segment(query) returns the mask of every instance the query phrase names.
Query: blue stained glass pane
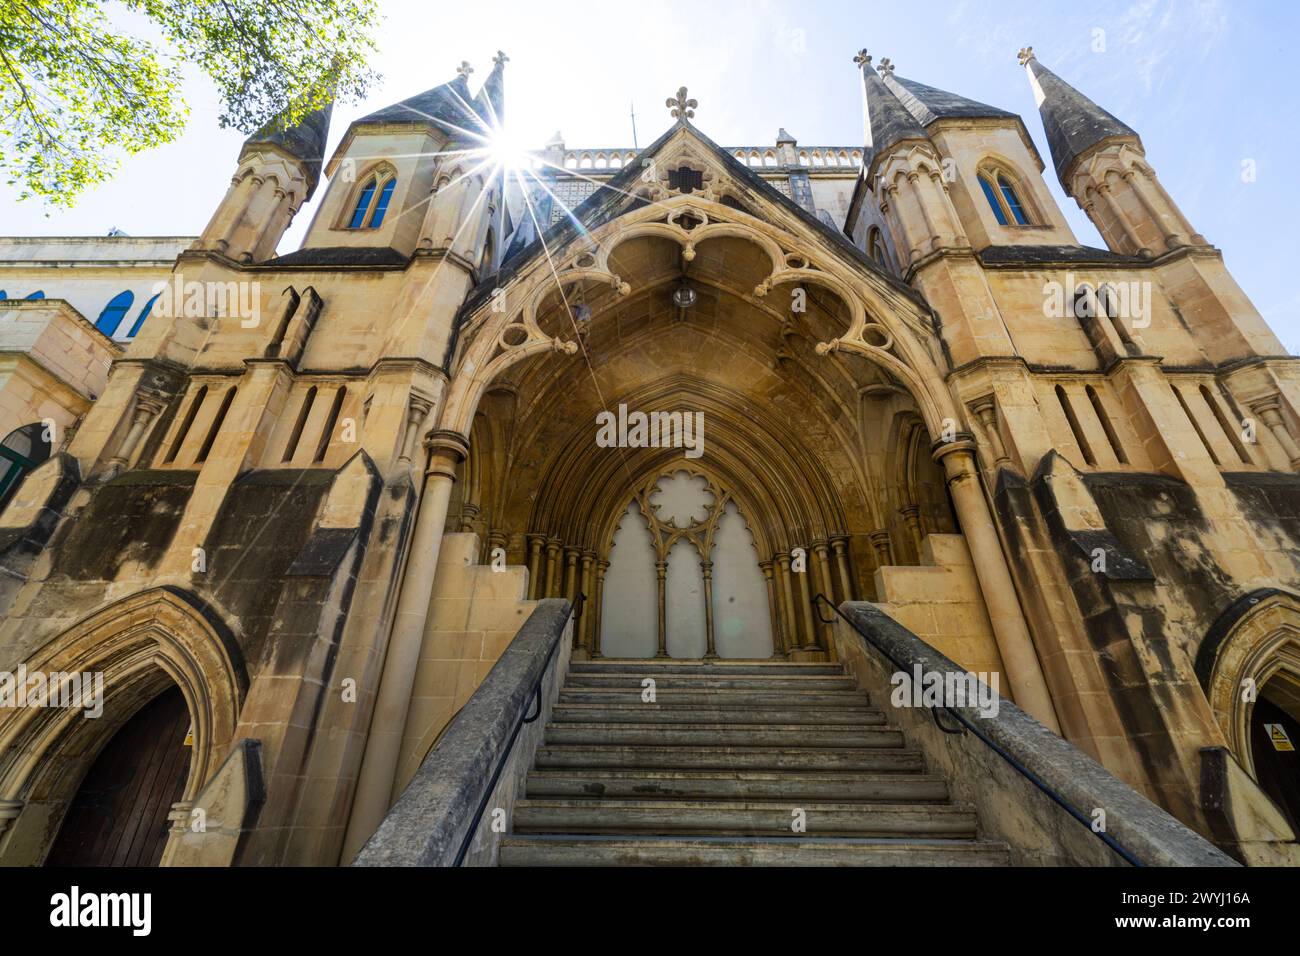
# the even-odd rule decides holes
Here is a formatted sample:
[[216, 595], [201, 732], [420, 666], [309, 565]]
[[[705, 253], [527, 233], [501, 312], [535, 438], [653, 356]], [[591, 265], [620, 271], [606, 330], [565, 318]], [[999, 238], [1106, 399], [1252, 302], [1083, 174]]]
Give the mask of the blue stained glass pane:
[[1028, 220], [1013, 187], [1005, 179], [1000, 176], [998, 182], [1000, 187], [1014, 218], [1019, 225], [1029, 225]]
[[112, 298], [101, 313], [95, 324], [97, 329], [107, 336], [112, 337], [121, 323], [134, 300], [133, 293], [128, 290], [120, 293]]
[[360, 228], [364, 222], [365, 216], [375, 189], [375, 185], [372, 180], [363, 190], [358, 200], [348, 227], [354, 229]]
[[382, 223], [393, 192], [395, 187], [396, 180], [394, 178], [388, 180], [382, 188], [376, 207], [369, 224], [370, 228], [378, 228]]
[[134, 338], [137, 334], [150, 313], [153, 306], [159, 295], [156, 294], [148, 300], [128, 333], [128, 338]]
[[978, 177], [980, 185], [993, 212], [997, 221], [1001, 225], [1008, 225], [1008, 221], [1005, 214], [1002, 209], [992, 185], [982, 176]]

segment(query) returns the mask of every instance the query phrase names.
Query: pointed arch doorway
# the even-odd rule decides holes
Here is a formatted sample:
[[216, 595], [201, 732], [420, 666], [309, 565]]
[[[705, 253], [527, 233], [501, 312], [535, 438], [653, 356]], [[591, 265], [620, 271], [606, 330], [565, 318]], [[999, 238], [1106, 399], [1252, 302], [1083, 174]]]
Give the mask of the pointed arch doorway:
[[733, 494], [702, 470], [679, 467], [665, 471], [636, 491], [614, 527], [602, 594], [601, 647], [606, 657], [647, 658], [769, 658], [775, 653], [768, 585], [746, 516]]
[[46, 866], [159, 866], [169, 835], [169, 812], [183, 797], [190, 764], [190, 717], [183, 693], [175, 685], [138, 710], [112, 737], [91, 766], [73, 798], [45, 862]]

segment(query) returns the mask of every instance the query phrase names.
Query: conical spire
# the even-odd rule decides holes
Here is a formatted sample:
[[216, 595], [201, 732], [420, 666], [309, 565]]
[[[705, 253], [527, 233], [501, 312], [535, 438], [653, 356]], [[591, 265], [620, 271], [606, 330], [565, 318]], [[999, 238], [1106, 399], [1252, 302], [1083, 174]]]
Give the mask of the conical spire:
[[490, 128], [500, 129], [504, 122], [504, 66], [510, 59], [505, 53], [499, 50], [493, 59], [494, 67], [479, 92], [474, 104], [475, 111]]
[[328, 138], [333, 105], [334, 94], [332, 89], [325, 105], [308, 112], [297, 124], [287, 125], [283, 122], [284, 112], [273, 119], [245, 140], [244, 149], [256, 145], [271, 145], [279, 148], [303, 162], [307, 185], [306, 198], [310, 197], [319, 180], [322, 161]]
[[1061, 79], [1037, 60], [1030, 46], [1019, 51], [1019, 60], [1026, 68], [1045, 129], [1058, 178], [1068, 188], [1067, 179], [1078, 159], [1102, 143], [1116, 139], [1129, 139], [1140, 146], [1140, 139], [1135, 131]]
[[372, 113], [356, 121], [353, 126], [383, 124], [412, 123], [434, 125], [454, 136], [467, 133], [480, 134], [486, 126], [475, 110], [474, 99], [468, 85], [468, 76], [474, 72], [468, 62], [462, 62], [453, 80]]
[[882, 70], [881, 80], [920, 124], [924, 127], [938, 120], [952, 118], [972, 118], [1019, 119], [1016, 114], [972, 100], [962, 96], [898, 76], [891, 70]]
[[[862, 71], [863, 87], [865, 152], [864, 163], [869, 170], [874, 158], [885, 150], [902, 141], [913, 139], [926, 140], [926, 135], [913, 116], [881, 79], [871, 65], [872, 57], [864, 48], [853, 58]], [[888, 60], [883, 60], [882, 64], [888, 70]]]

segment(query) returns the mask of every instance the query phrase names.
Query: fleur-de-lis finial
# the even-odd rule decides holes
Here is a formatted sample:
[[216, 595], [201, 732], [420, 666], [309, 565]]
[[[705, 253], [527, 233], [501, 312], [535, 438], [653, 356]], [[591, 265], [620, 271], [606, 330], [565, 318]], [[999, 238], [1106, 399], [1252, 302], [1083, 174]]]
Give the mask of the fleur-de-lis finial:
[[671, 110], [671, 116], [676, 119], [692, 119], [695, 115], [694, 109], [698, 106], [698, 101], [693, 98], [687, 98], [687, 87], [683, 86], [679, 88], [675, 97], [668, 98], [665, 105]]
[[468, 61], [462, 61], [456, 70], [457, 74], [463, 77], [467, 78], [474, 72], [473, 68]]
[[493, 59], [493, 64], [502, 66], [511, 59], [502, 51], [498, 50], [496, 55]]
[[1021, 66], [1025, 66], [1028, 62], [1036, 59], [1032, 46], [1027, 46], [1020, 49], [1018, 53], [1018, 61]]
[[878, 67], [878, 72], [882, 78], [893, 75], [894, 66], [890, 58], [882, 58]]
[[872, 58], [867, 49], [863, 48], [854, 56], [854, 62], [861, 68], [867, 67], [871, 64]]

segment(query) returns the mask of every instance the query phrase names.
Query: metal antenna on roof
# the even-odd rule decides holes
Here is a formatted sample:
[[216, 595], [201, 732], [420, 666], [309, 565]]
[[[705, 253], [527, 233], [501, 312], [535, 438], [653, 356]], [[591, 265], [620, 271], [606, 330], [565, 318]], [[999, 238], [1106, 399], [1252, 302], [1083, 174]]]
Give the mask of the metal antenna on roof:
[[634, 101], [630, 101], [632, 132], [634, 145], [634, 149], [639, 152], [639, 145], [637, 141], [637, 137], [635, 121], [635, 115]]

